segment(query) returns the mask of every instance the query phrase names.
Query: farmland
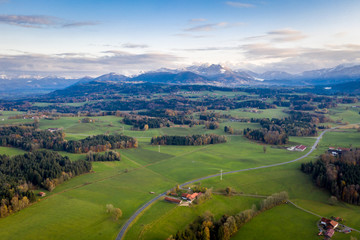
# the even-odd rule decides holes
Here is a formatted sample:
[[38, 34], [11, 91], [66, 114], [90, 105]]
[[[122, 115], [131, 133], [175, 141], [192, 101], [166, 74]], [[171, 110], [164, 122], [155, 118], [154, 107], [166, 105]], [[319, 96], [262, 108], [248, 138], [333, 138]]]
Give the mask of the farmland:
[[[186, 125], [175, 124], [168, 127], [134, 130], [132, 126], [124, 124], [122, 116], [109, 115], [105, 116], [90, 116], [96, 121], [89, 123], [82, 123], [83, 116], [63, 116], [53, 119], [40, 119], [38, 123], [39, 129], [58, 128], [65, 132], [65, 140], [79, 140], [89, 136], [104, 134], [122, 134], [137, 138], [139, 145], [137, 149], [117, 149], [123, 159], [116, 162], [93, 162], [91, 172], [73, 178], [59, 185], [51, 192], [37, 188], [35, 192], [44, 191], [47, 195], [27, 208], [0, 220], [0, 239], [9, 239], [17, 238], [26, 239], [115, 239], [122, 226], [138, 208], [159, 194], [177, 185], [197, 178], [229, 171], [257, 167], [290, 161], [307, 153], [309, 148], [303, 152], [289, 151], [285, 147], [297, 145], [312, 146], [317, 138], [313, 136], [289, 136], [289, 142], [284, 145], [267, 145], [262, 142], [247, 139], [241, 134], [244, 128], [257, 129], [262, 127], [259, 121], [250, 121], [250, 119], [275, 118], [289, 117], [286, 106], [255, 111], [248, 108], [208, 111], [212, 113], [232, 116], [219, 118], [219, 129], [205, 129], [204, 124]], [[340, 203], [334, 206], [328, 204], [329, 193], [323, 189], [318, 189], [307, 175], [300, 171], [300, 163], [313, 160], [330, 146], [347, 147], [360, 145], [359, 133], [356, 128], [352, 129], [340, 128], [326, 133], [315, 151], [309, 156], [301, 161], [275, 167], [225, 175], [221, 182], [218, 177], [201, 181], [201, 186], [212, 188], [214, 192], [221, 192], [229, 186], [239, 193], [267, 195], [282, 191], [287, 191], [292, 201], [304, 208], [325, 216], [342, 216], [348, 225], [356, 227], [360, 225], [360, 210], [358, 206]], [[212, 199], [200, 205], [188, 208], [175, 205], [161, 201], [157, 201], [143, 212], [130, 227], [124, 239], [164, 239], [182, 229], [200, 215], [209, 210], [218, 218], [225, 214], [235, 214], [260, 202], [258, 198], [235, 196], [231, 197], [215, 194]], [[235, 235], [233, 239], [255, 239], [260, 238], [279, 239], [279, 236], [291, 236], [297, 232], [297, 224], [292, 224], [280, 229], [263, 223], [275, 218], [274, 225], [281, 225], [294, 217], [305, 230], [294, 239], [316, 239], [316, 218], [290, 206], [279, 206], [258, 215]], [[149, 144], [151, 137], [160, 135], [183, 136], [210, 133], [227, 136], [227, 143], [198, 146], [183, 146], [165, 145], [160, 147]], [[337, 121], [352, 123], [360, 122], [359, 114], [347, 103], [331, 109], [327, 115], [332, 120], [331, 125], [335, 126]], [[3, 111], [1, 125], [33, 123], [33, 119], [9, 119], [8, 117], [25, 112]], [[207, 92], [194, 94], [190, 97], [227, 97], [246, 96], [246, 93], [218, 92], [214, 96]], [[106, 213], [105, 207], [109, 203], [121, 209], [124, 215], [116, 222]], [[23, 150], [7, 147], [0, 147], [0, 154], [16, 155], [23, 154]], [[73, 161], [85, 158], [85, 154], [76, 154], [65, 152], [59, 152], [62, 156], [67, 156]], [[238, 135], [224, 132], [224, 126], [229, 126], [238, 131]], [[198, 120], [200, 112], [190, 113], [187, 117]], [[46, 103], [34, 103], [35, 107], [47, 107], [53, 105]], [[70, 106], [83, 107], [87, 104], [75, 103]], [[257, 229], [265, 229], [252, 234]]]

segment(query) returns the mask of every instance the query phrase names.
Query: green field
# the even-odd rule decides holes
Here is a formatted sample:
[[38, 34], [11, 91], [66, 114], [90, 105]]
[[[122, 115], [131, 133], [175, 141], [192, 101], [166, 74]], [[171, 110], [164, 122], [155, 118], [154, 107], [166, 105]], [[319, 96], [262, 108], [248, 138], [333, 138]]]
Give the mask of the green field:
[[[160, 201], [154, 204], [140, 219], [137, 224], [133, 226], [127, 234], [126, 239], [147, 239], [152, 240], [161, 239], [165, 239], [171, 235], [171, 233], [176, 233], [178, 229], [184, 229], [189, 222], [189, 219], [194, 219], [198, 216], [200, 216], [210, 209], [215, 218], [218, 219], [224, 214], [233, 215], [246, 209], [250, 209], [253, 204], [258, 204], [260, 200], [257, 198], [241, 197], [236, 196], [230, 197], [221, 196], [217, 195], [213, 195], [212, 199], [200, 205], [195, 205], [192, 207], [181, 207], [174, 204], [163, 201]], [[166, 214], [162, 215], [162, 214], [165, 210]], [[230, 208], [229, 206], [234, 206]]]
[[[230, 186], [238, 192], [242, 192], [251, 194], [270, 195], [276, 192], [287, 191], [294, 202], [304, 208], [324, 216], [329, 217], [333, 215], [343, 217], [348, 225], [355, 228], [360, 225], [360, 207], [343, 203], [339, 203], [336, 207], [328, 204], [328, 199], [330, 195], [327, 191], [320, 189], [313, 184], [310, 177], [300, 171], [300, 163], [306, 161], [312, 160], [315, 156], [324, 152], [329, 144], [336, 146], [346, 147], [350, 142], [360, 144], [360, 135], [354, 130], [339, 132], [331, 132], [326, 134], [320, 144], [318, 149], [306, 159], [299, 162], [268, 169], [262, 169], [228, 175], [224, 175], [222, 181], [218, 178], [214, 178], [201, 181], [201, 185], [214, 189], [214, 191], [221, 191]], [[291, 206], [281, 206], [273, 209], [258, 216], [237, 233], [234, 239], [257, 239], [261, 238], [270, 239], [288, 239], [287, 237], [297, 233], [297, 226], [305, 228], [295, 239], [317, 239], [316, 217], [301, 211]], [[140, 218], [129, 231], [129, 235], [125, 239], [134, 239], [134, 232], [142, 232], [142, 237], [137, 239], [152, 239], [148, 231], [154, 233], [168, 228], [173, 229], [166, 234], [175, 234], [177, 230], [185, 228], [182, 226], [178, 226], [171, 224], [172, 214], [168, 214], [166, 209], [162, 210], [159, 208], [156, 213], [156, 219], [162, 218], [161, 222], [169, 222], [169, 227], [154, 225], [149, 231], [146, 227], [146, 216], [144, 213], [144, 219]], [[292, 218], [299, 219], [299, 223], [292, 223], [284, 227], [275, 226], [278, 224], [284, 224]], [[349, 235], [338, 235], [335, 239], [349, 239]], [[195, 219], [197, 215], [188, 217], [188, 224]], [[256, 230], [254, 229], [258, 229], [257, 233], [253, 235], [249, 233]], [[267, 221], [275, 224], [274, 226], [266, 224]], [[154, 210], [151, 207], [148, 211], [152, 214]], [[339, 144], [339, 139], [347, 139]], [[209, 207], [209, 211], [217, 209]], [[268, 229], [269, 233], [265, 232], [264, 229]], [[296, 141], [298, 138], [290, 139]]]
[[14, 155], [18, 155], [26, 153], [26, 152], [20, 149], [7, 147], [0, 147], [0, 154], [4, 154], [12, 156]]
[[219, 112], [225, 114], [229, 114], [232, 116], [240, 118], [281, 118], [289, 116], [288, 114], [283, 112], [283, 110], [288, 109], [286, 108], [279, 107], [275, 109], [258, 109], [258, 112], [249, 112], [250, 108], [243, 108], [232, 110], [226, 111], [222, 111], [218, 110], [215, 112]]
[[[227, 171], [256, 167], [293, 160], [307, 152], [292, 152], [277, 146], [267, 146], [265, 154], [262, 144], [247, 139], [242, 136], [230, 136], [223, 131], [224, 126], [230, 126], [238, 130], [261, 127], [258, 123], [247, 123], [231, 122], [223, 118], [218, 130], [205, 130], [203, 125], [191, 127], [183, 127], [177, 126], [169, 128], [153, 129], [146, 131], [132, 131], [130, 126], [121, 123], [121, 118], [113, 116], [95, 117], [96, 123], [79, 123], [80, 118], [63, 117], [57, 120], [40, 119], [40, 129], [46, 129], [52, 127], [63, 128], [68, 140], [82, 139], [88, 136], [107, 133], [112, 134], [121, 133], [138, 138], [139, 145], [138, 149], [118, 150], [122, 155], [122, 162], [95, 162], [91, 173], [78, 176], [56, 187], [53, 192], [46, 192], [47, 196], [26, 209], [0, 220], [0, 239], [114, 239], [127, 219], [142, 205], [154, 197], [150, 192], [161, 193], [178, 184], [201, 177]], [[223, 176], [223, 180], [216, 178], [201, 181], [202, 185], [220, 192], [229, 185], [238, 192], [253, 194], [269, 195], [276, 192], [287, 191], [294, 202], [304, 208], [325, 216], [333, 215], [343, 217], [347, 225], [355, 227], [360, 226], [360, 207], [343, 203], [333, 206], [328, 204], [329, 192], [316, 187], [309, 177], [299, 170], [301, 162], [313, 160], [330, 146], [346, 147], [353, 146], [360, 146], [360, 134], [354, 129], [339, 129], [325, 134], [316, 151], [302, 161], [276, 167], [233, 174]], [[244, 197], [227, 197], [214, 195], [212, 199], [199, 206], [187, 208], [160, 201], [152, 205], [137, 220], [129, 230], [124, 239], [164, 239], [184, 227], [198, 216], [209, 210], [219, 217], [223, 214], [234, 214], [248, 208], [260, 199]], [[305, 213], [291, 206], [284, 205], [263, 213], [244, 226], [233, 239], [317, 239], [316, 217]], [[201, 146], [163, 146], [159, 147], [150, 145], [150, 137], [158, 135], [186, 135], [212, 133], [227, 135], [228, 142], [224, 144]], [[261, 114], [245, 112], [241, 109], [229, 111], [231, 115], [244, 118], [285, 117], [284, 108], [264, 110]], [[350, 123], [360, 122], [360, 116], [355, 110], [340, 106], [331, 115], [333, 119], [342, 118]], [[115, 223], [105, 212], [105, 204], [111, 204], [122, 209], [123, 217]], [[303, 144], [310, 147], [315, 141], [315, 137], [291, 137], [288, 146]], [[0, 147], [0, 154], [17, 155], [25, 152], [19, 149]], [[74, 161], [86, 157], [83, 155], [59, 152]], [[20, 123], [21, 120], [3, 120], [8, 124]], [[19, 112], [3, 112], [3, 118]], [[333, 239], [350, 239], [339, 235]], [[222, 113], [229, 114], [228, 110]]]

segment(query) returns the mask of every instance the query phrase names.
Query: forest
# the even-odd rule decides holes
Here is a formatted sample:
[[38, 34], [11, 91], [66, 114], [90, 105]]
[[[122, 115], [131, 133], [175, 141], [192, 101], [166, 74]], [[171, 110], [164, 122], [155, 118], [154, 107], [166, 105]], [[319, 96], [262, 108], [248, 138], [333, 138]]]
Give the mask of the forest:
[[123, 135], [97, 135], [93, 136], [90, 136], [84, 139], [80, 140], [73, 140], [65, 142], [62, 149], [54, 149], [57, 150], [61, 150], [73, 153], [86, 153], [90, 151], [96, 152], [100, 152], [105, 151], [111, 149], [120, 149], [133, 148], [137, 148], [138, 144], [137, 140], [135, 138]]
[[205, 134], [203, 135], [182, 136], [162, 136], [152, 137], [151, 142], [151, 144], [156, 145], [197, 145], [195, 146], [211, 144], [224, 143], [226, 142], [226, 138], [225, 136], [221, 136], [214, 134]]
[[224, 215], [218, 220], [216, 220], [211, 212], [207, 212], [202, 216], [198, 217], [195, 221], [190, 224], [183, 230], [178, 231], [174, 236], [171, 236], [166, 240], [229, 240], [242, 226], [248, 222], [257, 215], [276, 206], [280, 205], [284, 203], [288, 200], [288, 194], [285, 192], [281, 192], [272, 195], [263, 200], [260, 204], [259, 208], [254, 204], [251, 209], [245, 210], [235, 215]]
[[22, 149], [26, 151], [32, 151], [41, 148], [51, 149], [56, 148], [60, 149], [64, 142], [64, 135], [61, 131], [53, 132], [42, 130], [36, 130], [33, 124], [25, 125], [4, 127], [0, 127], [0, 146], [10, 146]]
[[91, 171], [91, 163], [84, 160], [80, 160], [72, 162], [68, 157], [64, 157], [57, 153], [43, 150], [44, 151], [36, 151], [12, 157], [5, 155], [0, 155], [0, 191], [1, 205], [0, 209], [1, 217], [5, 217], [10, 214], [24, 208], [37, 199], [31, 189], [41, 187], [51, 191], [55, 188], [55, 186], [73, 177]]
[[317, 124], [329, 121], [328, 117], [318, 114], [314, 114], [301, 111], [289, 111], [290, 117], [280, 119], [274, 118], [271, 119], [267, 118], [261, 119], [259, 122], [262, 128], [258, 129], [253, 129], [247, 128], [243, 130], [243, 135], [249, 139], [263, 142], [267, 144], [281, 145], [288, 143], [289, 136], [317, 136]]
[[51, 132], [47, 130], [37, 130], [34, 125], [30, 124], [31, 125], [12, 126], [6, 127], [0, 127], [0, 146], [10, 146], [18, 148], [28, 151], [33, 151], [41, 148], [52, 149], [56, 151], [65, 151], [73, 153], [86, 153], [90, 151], [97, 152], [105, 151], [109, 149], [137, 148], [137, 140], [134, 138], [122, 135], [101, 135], [91, 136], [81, 140], [75, 140], [67, 141], [64, 139], [65, 135], [62, 131]]
[[243, 130], [243, 133], [245, 137], [252, 140], [259, 141], [266, 143], [266, 144], [281, 145], [288, 143], [288, 134], [281, 128], [275, 125], [272, 125], [269, 129], [265, 128], [257, 129], [253, 129], [247, 128]]
[[303, 172], [311, 175], [314, 182], [319, 187], [328, 189], [332, 195], [338, 199], [351, 204], [360, 205], [360, 149], [354, 149], [351, 151], [347, 151], [338, 156], [334, 156], [329, 153], [322, 154], [316, 162], [310, 162], [301, 164], [301, 169]]

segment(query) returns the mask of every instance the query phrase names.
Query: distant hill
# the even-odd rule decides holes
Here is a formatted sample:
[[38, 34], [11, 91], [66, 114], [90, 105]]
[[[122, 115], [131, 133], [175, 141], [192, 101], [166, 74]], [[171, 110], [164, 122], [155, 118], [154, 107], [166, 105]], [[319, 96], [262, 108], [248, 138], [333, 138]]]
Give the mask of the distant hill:
[[358, 79], [355, 81], [347, 82], [338, 84], [328, 85], [317, 86], [316, 89], [319, 91], [317, 92], [330, 93], [339, 93], [356, 94], [360, 94], [360, 79]]
[[76, 83], [80, 81], [88, 82], [90, 80], [87, 77], [79, 79], [70, 79], [55, 77], [50, 77], [38, 78], [30, 77], [28, 78], [14, 78], [10, 79], [6, 78], [0, 78], [0, 97], [4, 97], [8, 98], [19, 97], [35, 94], [50, 92], [59, 89], [63, 89]]
[[129, 79], [129, 81], [136, 82], [146, 82], [155, 83], [176, 84], [180, 84], [201, 85], [209, 85], [213, 83], [211, 80], [203, 76], [190, 72], [186, 71], [186, 72], [173, 73], [165, 72], [154, 72], [142, 74], [133, 78]]
[[[31, 77], [19, 77], [9, 78], [5, 75], [0, 75], [0, 97], [20, 97], [24, 95], [47, 93], [56, 90], [63, 89], [72, 85], [79, 85], [83, 88], [83, 84], [93, 82], [134, 83], [155, 83], [185, 85], [207, 85], [231, 87], [236, 87], [245, 85], [250, 86], [309, 86], [307, 87], [339, 84], [348, 82], [352, 82], [360, 78], [360, 65], [340, 65], [333, 68], [327, 68], [304, 72], [299, 74], [292, 74], [281, 71], [269, 71], [262, 73], [258, 73], [245, 70], [233, 70], [218, 64], [205, 64], [191, 66], [179, 69], [169, 69], [163, 68], [156, 71], [149, 72], [130, 77], [114, 73], [105, 74], [95, 78], [87, 77], [76, 79], [69, 79], [58, 77], [47, 77], [43, 78]], [[344, 88], [344, 92], [352, 89], [346, 90], [347, 86], [352, 86], [351, 85], [338, 86], [338, 90]]]
[[[209, 80], [205, 83], [220, 86], [229, 86], [250, 85], [257, 84], [257, 79], [253, 77], [244, 71], [234, 71], [229, 68], [223, 66], [218, 64], [205, 64], [197, 66], [196, 65], [180, 69], [175, 70], [167, 69], [160, 69], [156, 72], [167, 72], [180, 74], [179, 73], [189, 72], [194, 73], [200, 76], [207, 77], [205, 78]], [[192, 81], [189, 81], [185, 84], [201, 84], [201, 82], [194, 81], [196, 83], [191, 83]]]
[[108, 74], [102, 75], [96, 78], [92, 79], [94, 81], [109, 81], [120, 82], [125, 81], [129, 79], [129, 77], [127, 77], [127, 76], [114, 73], [110, 73]]

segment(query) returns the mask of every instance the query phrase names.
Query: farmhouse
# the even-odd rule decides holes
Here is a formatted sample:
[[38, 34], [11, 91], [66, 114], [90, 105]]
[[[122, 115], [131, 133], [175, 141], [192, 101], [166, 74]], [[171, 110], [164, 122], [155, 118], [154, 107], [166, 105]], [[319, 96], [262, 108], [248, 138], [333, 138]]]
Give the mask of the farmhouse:
[[191, 202], [196, 199], [200, 194], [201, 196], [201, 193], [194, 193], [190, 194], [188, 193], [184, 193], [181, 195], [183, 200], [187, 200], [187, 201]]
[[330, 229], [334, 229], [338, 227], [338, 222], [336, 222], [336, 221], [325, 218], [321, 218], [320, 223], [320, 224], [324, 225], [325, 228]]
[[58, 128], [48, 128], [48, 131], [51, 132], [55, 132], [61, 130]]
[[342, 153], [347, 152], [352, 150], [349, 148], [342, 148], [338, 147], [338, 148], [333, 147], [329, 147], [328, 152], [329, 153], [333, 155], [333, 156], [342, 155]]
[[294, 146], [287, 148], [287, 150], [292, 151], [303, 151], [307, 149], [307, 147], [303, 145], [296, 145], [298, 146]]
[[307, 147], [303, 145], [297, 145], [294, 150], [297, 151], [302, 151], [306, 150]]
[[164, 200], [172, 203], [181, 204], [183, 201], [179, 199], [175, 198], [167, 197], [166, 196]]
[[44, 192], [39, 192], [38, 195], [42, 197], [46, 196], [46, 193]]
[[327, 230], [324, 235], [328, 238], [331, 238], [334, 234], [335, 233], [334, 229], [331, 229], [331, 228]]

